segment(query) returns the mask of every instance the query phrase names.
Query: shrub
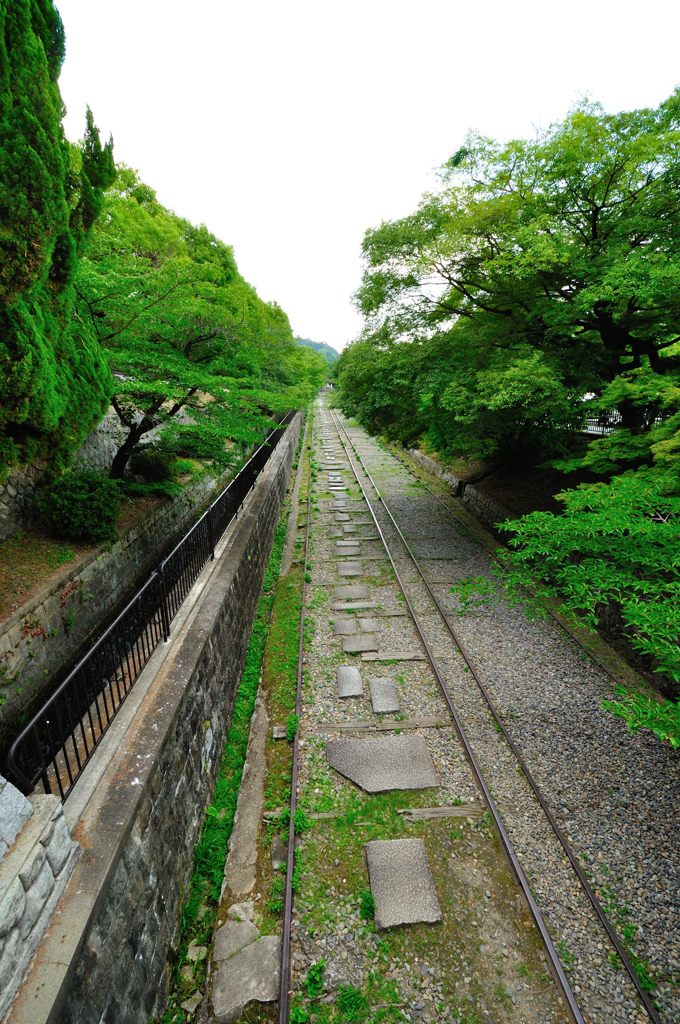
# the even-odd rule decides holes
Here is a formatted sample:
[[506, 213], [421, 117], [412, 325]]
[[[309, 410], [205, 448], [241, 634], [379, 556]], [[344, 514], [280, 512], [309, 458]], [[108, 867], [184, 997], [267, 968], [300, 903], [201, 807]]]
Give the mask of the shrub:
[[113, 539], [116, 535], [116, 525], [122, 501], [122, 495], [118, 484], [112, 480], [94, 473], [83, 472], [66, 474], [39, 492], [36, 503], [38, 511], [52, 532], [61, 537], [77, 540], [92, 540], [98, 542]]
[[132, 475], [141, 476], [145, 481], [157, 482], [172, 480], [174, 469], [174, 459], [166, 454], [153, 450], [135, 452], [131, 457], [129, 465]]

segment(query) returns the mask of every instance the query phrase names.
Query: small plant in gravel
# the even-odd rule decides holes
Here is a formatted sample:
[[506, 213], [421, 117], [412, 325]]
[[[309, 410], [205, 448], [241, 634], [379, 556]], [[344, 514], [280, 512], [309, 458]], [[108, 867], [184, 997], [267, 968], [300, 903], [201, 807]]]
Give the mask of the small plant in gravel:
[[294, 827], [296, 835], [301, 835], [308, 831], [311, 827], [311, 821], [303, 808], [297, 806], [294, 817]]
[[299, 716], [292, 712], [288, 717], [286, 725], [286, 737], [289, 742], [293, 742], [296, 736], [299, 724]]
[[374, 919], [375, 913], [375, 900], [372, 891], [369, 889], [363, 889], [360, 894], [360, 914], [363, 919], [369, 921]]
[[339, 987], [336, 1005], [342, 1021], [351, 1022], [356, 1022], [364, 1019], [370, 1010], [370, 1005], [368, 999], [362, 994], [360, 990], [351, 985], [342, 985]]
[[322, 959], [310, 965], [304, 985], [307, 996], [311, 999], [315, 999], [319, 997], [323, 990], [326, 965], [325, 959]]

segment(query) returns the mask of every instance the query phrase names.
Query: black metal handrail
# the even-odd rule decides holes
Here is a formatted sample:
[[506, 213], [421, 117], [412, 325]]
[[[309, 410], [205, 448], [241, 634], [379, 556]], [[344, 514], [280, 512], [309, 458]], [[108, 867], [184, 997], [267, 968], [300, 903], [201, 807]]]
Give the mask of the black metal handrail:
[[89, 649], [12, 743], [7, 759], [7, 774], [26, 795], [41, 781], [46, 793], [58, 792], [63, 802], [70, 793], [158, 644], [169, 637], [170, 625], [206, 563], [214, 558], [215, 546], [240, 508], [295, 414], [294, 409], [284, 417], [242, 468]]

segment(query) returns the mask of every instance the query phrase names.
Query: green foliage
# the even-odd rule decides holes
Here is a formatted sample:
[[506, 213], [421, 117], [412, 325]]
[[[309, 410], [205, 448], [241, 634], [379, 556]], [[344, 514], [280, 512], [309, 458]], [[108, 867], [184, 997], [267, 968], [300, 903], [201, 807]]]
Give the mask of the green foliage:
[[500, 525], [512, 535], [509, 552], [498, 552], [506, 582], [513, 589], [538, 585], [543, 593], [559, 598], [565, 611], [578, 613], [592, 627], [597, 626], [604, 612], [621, 621], [622, 629], [636, 650], [649, 659], [654, 668], [680, 684], [680, 649], [676, 641], [680, 631], [680, 498], [667, 493], [668, 485], [663, 477], [650, 471], [640, 470], [615, 477], [609, 483], [588, 484], [557, 495], [565, 507], [561, 516], [541, 511]]
[[79, 311], [95, 333], [115, 379], [114, 408], [127, 434], [113, 462], [111, 476], [122, 477], [131, 456], [154, 430], [152, 445], [165, 453], [202, 458], [219, 470], [228, 466], [271, 425], [270, 414], [305, 404], [326, 378], [326, 364], [319, 355], [295, 345], [287, 316], [277, 305], [263, 302], [239, 273], [232, 250], [202, 226], [197, 227], [163, 207], [131, 169], [122, 167], [112, 188], [106, 193], [104, 210], [78, 271]]
[[140, 476], [146, 481], [155, 482], [167, 481], [172, 479], [174, 472], [173, 459], [163, 452], [142, 450], [134, 453], [130, 460], [130, 471], [133, 475]]
[[48, 526], [57, 536], [77, 540], [90, 540], [99, 542], [116, 538], [116, 522], [120, 511], [122, 496], [118, 485], [109, 479], [93, 473], [82, 472], [65, 474], [50, 485], [39, 492], [36, 503], [38, 510]]
[[298, 345], [307, 347], [323, 357], [327, 364], [331, 366], [339, 359], [339, 352], [331, 346], [324, 342], [318, 342], [308, 339], [297, 337], [294, 339]]
[[326, 965], [325, 959], [322, 959], [310, 965], [304, 985], [307, 996], [311, 999], [318, 998], [323, 991]]
[[[680, 89], [657, 107], [610, 115], [586, 100], [534, 139], [500, 143], [472, 134], [443, 169], [440, 189], [424, 198], [415, 213], [367, 232], [363, 249], [367, 269], [356, 301], [367, 319], [362, 338], [343, 352], [336, 369], [342, 408], [374, 431], [407, 444], [420, 439], [445, 456], [534, 464], [547, 459], [565, 474], [577, 470], [599, 481], [562, 494], [564, 514], [537, 513], [502, 526], [513, 534], [512, 551], [501, 559], [510, 586], [529, 586], [560, 599], [566, 609], [624, 635], [655, 671], [680, 682], [677, 498], [680, 488], [680, 305], [679, 204]], [[585, 416], [619, 411], [621, 428], [587, 446], [580, 431]], [[474, 592], [483, 599], [477, 580], [457, 587], [463, 613], [470, 608]]]
[[374, 919], [375, 913], [375, 900], [372, 891], [369, 889], [363, 889], [360, 894], [360, 914], [363, 919], [369, 921]]
[[296, 736], [299, 724], [299, 716], [292, 712], [288, 717], [286, 725], [286, 737], [289, 742], [293, 742]]
[[675, 749], [680, 748], [680, 704], [667, 700], [657, 701], [642, 693], [630, 693], [621, 685], [616, 691], [622, 699], [603, 701], [603, 707], [624, 720], [632, 733], [641, 728], [650, 730], [659, 740], [667, 742]]
[[[337, 371], [344, 411], [358, 416], [371, 429], [405, 441], [423, 432], [438, 451], [460, 455], [533, 459], [565, 455], [586, 410], [581, 397], [590, 391], [620, 411], [632, 436], [647, 432], [663, 406], [659, 399], [660, 378], [677, 372], [679, 347], [680, 282], [677, 148], [680, 137], [680, 89], [658, 107], [609, 115], [594, 103], [582, 102], [565, 119], [530, 139], [501, 143], [472, 134], [443, 170], [440, 190], [424, 197], [416, 213], [366, 232], [363, 249], [367, 269], [356, 300], [367, 320], [362, 339], [341, 353]], [[620, 382], [632, 373], [650, 373], [655, 380], [632, 396]], [[374, 374], [375, 394], [366, 386]]]
[[62, 22], [51, 0], [19, 0], [3, 7], [0, 30], [0, 471], [14, 462], [49, 455], [54, 464], [62, 464], [107, 407], [111, 380], [90, 326], [76, 313], [74, 281], [77, 259], [100, 204], [102, 191], [113, 178], [112, 143], [102, 147], [91, 112], [87, 112], [86, 134], [81, 149], [68, 146], [61, 125], [63, 109], [57, 81], [65, 50]]
[[336, 1004], [341, 1020], [348, 1022], [357, 1022], [366, 1018], [366, 1016], [370, 1011], [370, 1005], [368, 1000], [362, 992], [354, 986], [346, 984], [339, 986]]

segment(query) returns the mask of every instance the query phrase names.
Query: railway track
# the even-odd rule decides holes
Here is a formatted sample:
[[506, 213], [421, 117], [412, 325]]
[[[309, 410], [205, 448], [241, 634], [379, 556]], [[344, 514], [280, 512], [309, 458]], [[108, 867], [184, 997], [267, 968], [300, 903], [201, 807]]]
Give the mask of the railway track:
[[[629, 976], [637, 1011], [624, 1019], [632, 1021], [648, 1020], [661, 1024], [661, 1019], [647, 992], [641, 987], [636, 971], [614, 926], [603, 909], [574, 852], [524, 758], [509, 733], [468, 653], [464, 642], [453, 627], [416, 555], [337, 414], [331, 412], [329, 420], [343, 449], [350, 470], [360, 490], [404, 599], [404, 603], [449, 711], [454, 728], [484, 800], [490, 812], [505, 854], [541, 937], [553, 976], [560, 990], [571, 1020], [583, 1024], [594, 1017], [584, 1015], [562, 963], [549, 928], [525, 871], [502, 812], [495, 797], [493, 783], [489, 781], [466, 728], [465, 716], [457, 705], [435, 649], [442, 645], [431, 634], [431, 616], [422, 613], [424, 594], [442, 623], [455, 650], [478, 689], [495, 729], [502, 738], [569, 865], [597, 922]], [[278, 1019], [283, 1024], [290, 1019], [290, 979], [291, 925], [293, 914], [293, 880], [295, 842], [294, 823], [297, 797], [299, 730], [293, 748], [293, 779], [286, 878]], [[300, 623], [297, 680], [297, 715], [302, 714], [302, 691], [304, 610]], [[311, 514], [311, 490], [309, 486], [304, 547], [305, 580], [307, 576]], [[403, 559], [416, 569], [420, 590], [414, 588], [414, 581], [404, 579]], [[453, 510], [428, 488], [449, 516]]]

